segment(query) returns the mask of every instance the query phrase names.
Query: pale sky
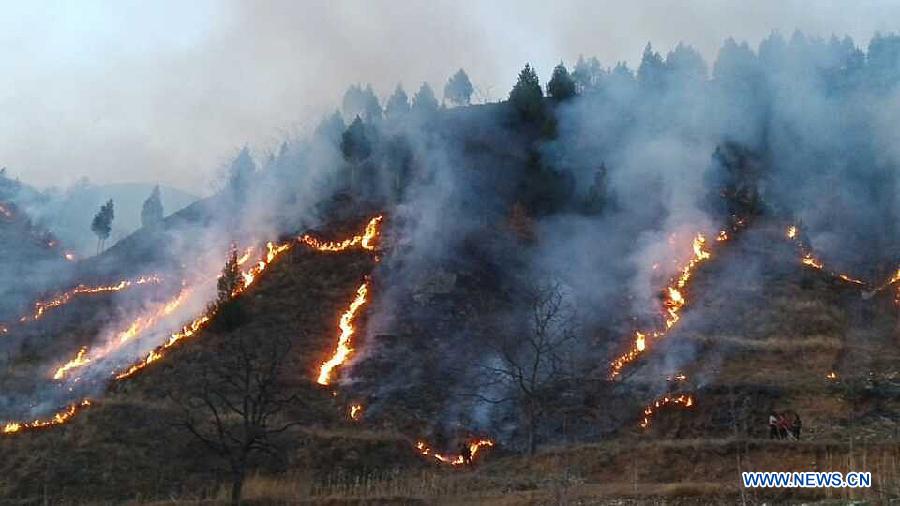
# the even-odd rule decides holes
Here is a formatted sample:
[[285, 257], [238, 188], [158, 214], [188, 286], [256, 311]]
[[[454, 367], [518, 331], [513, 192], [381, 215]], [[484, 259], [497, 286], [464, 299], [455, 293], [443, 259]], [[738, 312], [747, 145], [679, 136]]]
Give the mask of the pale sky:
[[534, 63], [543, 82], [560, 59], [571, 65], [579, 54], [598, 57], [605, 67], [626, 59], [634, 68], [647, 41], [664, 54], [681, 40], [699, 49], [711, 64], [719, 45], [728, 35], [755, 45], [773, 29], [789, 36], [796, 28], [813, 36], [848, 35], [864, 46], [873, 33], [898, 30], [900, 1], [683, 0], [655, 1], [352, 1], [107, 1], [72, 0], [56, 2], [0, 1], [0, 164], [31, 184], [65, 186], [84, 175], [96, 182], [157, 181], [201, 194], [209, 192], [214, 174], [246, 143], [258, 156], [289, 135], [304, 132], [336, 106], [349, 83], [371, 82], [380, 96], [387, 96], [400, 81], [410, 94], [426, 79], [440, 94], [445, 78], [463, 66], [476, 86], [493, 101], [505, 97], [523, 63]]

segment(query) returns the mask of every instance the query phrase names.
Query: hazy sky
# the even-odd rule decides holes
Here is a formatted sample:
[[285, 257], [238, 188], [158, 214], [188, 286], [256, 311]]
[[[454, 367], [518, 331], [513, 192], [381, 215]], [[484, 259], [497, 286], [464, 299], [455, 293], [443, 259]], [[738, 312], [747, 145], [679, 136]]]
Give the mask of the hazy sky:
[[0, 164], [30, 184], [64, 186], [85, 175], [97, 182], [157, 181], [199, 193], [208, 193], [215, 172], [247, 143], [259, 156], [287, 135], [302, 132], [316, 124], [323, 113], [336, 107], [348, 83], [371, 82], [380, 96], [388, 95], [399, 80], [410, 93], [425, 79], [440, 93], [445, 79], [459, 67], [465, 68], [484, 96], [493, 100], [505, 97], [523, 63], [535, 63], [543, 82], [560, 59], [571, 65], [579, 54], [596, 55], [604, 66], [623, 59], [635, 66], [647, 41], [664, 53], [680, 41], [696, 46], [710, 62], [728, 35], [755, 45], [773, 29], [789, 35], [797, 28], [811, 35], [849, 34], [861, 45], [876, 31], [891, 32], [900, 18], [900, 1], [710, 0], [632, 1], [324, 1], [106, 1], [71, 0], [63, 2], [1, 2], [0, 32]]

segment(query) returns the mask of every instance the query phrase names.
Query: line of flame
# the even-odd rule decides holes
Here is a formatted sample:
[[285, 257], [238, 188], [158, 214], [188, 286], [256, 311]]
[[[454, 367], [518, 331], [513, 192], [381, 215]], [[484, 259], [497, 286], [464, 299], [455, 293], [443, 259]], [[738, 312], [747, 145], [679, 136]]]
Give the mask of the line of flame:
[[[192, 337], [208, 325], [215, 315], [216, 309], [211, 307], [204, 313], [194, 319], [180, 330], [169, 335], [166, 341], [152, 350], [143, 358], [122, 370], [113, 373], [115, 380], [122, 380], [134, 375], [139, 371], [162, 358], [167, 354], [168, 350], [183, 340]], [[232, 292], [231, 297], [237, 297], [247, 290], [272, 263], [279, 256], [290, 249], [292, 245], [288, 243], [277, 245], [268, 241], [265, 255], [248, 269], [241, 273], [242, 283]], [[246, 263], [250, 250], [245, 255], [238, 259], [238, 263]]]
[[330, 384], [332, 372], [337, 366], [341, 365], [349, 358], [353, 351], [351, 339], [355, 331], [353, 322], [359, 309], [367, 302], [368, 288], [368, 279], [356, 290], [356, 295], [349, 305], [348, 309], [343, 312], [339, 320], [339, 326], [340, 332], [335, 350], [330, 358], [320, 365], [317, 383], [324, 386]]
[[[657, 341], [665, 336], [669, 330], [681, 320], [681, 312], [687, 302], [683, 294], [683, 290], [692, 277], [698, 265], [711, 258], [711, 253], [706, 247], [705, 235], [697, 233], [692, 242], [693, 256], [682, 268], [680, 273], [671, 280], [664, 292], [663, 307], [664, 313], [663, 318], [664, 324], [663, 328], [644, 331], [636, 331], [630, 348], [611, 362], [609, 378], [614, 379], [620, 375], [624, 367], [631, 363], [647, 350], [649, 337]], [[717, 242], [727, 241], [729, 237], [726, 231], [721, 231], [717, 237]]]
[[639, 425], [642, 429], [646, 429], [650, 426], [653, 416], [660, 408], [671, 405], [674, 406], [681, 406], [685, 408], [690, 408], [694, 406], [695, 401], [691, 394], [680, 394], [676, 395], [667, 395], [660, 398], [645, 407], [643, 411], [643, 417]]
[[[123, 370], [113, 373], [115, 380], [123, 380], [134, 375], [149, 365], [165, 356], [168, 350], [181, 341], [194, 335], [207, 325], [214, 315], [214, 309], [196, 318], [178, 332], [171, 334], [163, 344], [150, 351], [146, 357]], [[192, 289], [183, 289], [177, 296], [151, 315], [138, 318], [107, 347], [101, 350], [103, 356], [148, 328], [161, 317], [170, 313], [180, 306]], [[357, 246], [370, 251], [376, 249], [374, 243], [378, 236], [382, 216], [376, 216], [367, 224], [365, 233], [338, 243], [313, 242], [310, 235], [301, 236], [299, 242], [307, 245], [318, 251], [329, 252], [334, 251], [334, 244], [347, 244], [346, 249]], [[90, 405], [90, 399], [85, 399], [79, 403], [74, 404], [46, 419], [39, 419], [29, 422], [9, 421], [3, 427], [2, 434], [9, 434], [66, 423], [81, 409]], [[276, 258], [292, 247], [294, 243], [287, 243], [276, 245], [270, 242], [262, 259], [242, 273], [242, 284], [231, 295], [235, 297], [243, 293]], [[365, 301], [368, 285], [367, 281], [357, 291], [350, 316], [341, 318], [342, 333], [349, 328], [346, 339], [339, 341], [339, 348], [333, 358], [343, 355], [345, 359], [349, 354], [349, 338], [353, 331], [352, 326], [353, 315]], [[81, 348], [74, 359], [56, 370], [53, 378], [64, 379], [69, 371], [86, 366], [99, 356], [88, 356], [87, 348]], [[238, 260], [239, 265], [247, 262], [252, 251], [251, 247]], [[358, 417], [363, 406], [359, 405], [353, 412]], [[341, 344], [347, 347], [347, 352], [342, 351]], [[322, 371], [326, 369], [326, 364], [322, 364]], [[327, 368], [330, 371], [336, 364]]]
[[320, 252], [332, 253], [341, 252], [360, 245], [364, 250], [374, 251], [376, 247], [375, 240], [379, 234], [379, 228], [383, 219], [383, 215], [379, 215], [372, 218], [367, 224], [364, 233], [352, 237], [341, 241], [325, 241], [317, 238], [309, 234], [305, 234], [297, 239], [298, 241], [307, 246]]
[[56, 413], [51, 417], [43, 419], [38, 419], [28, 422], [9, 422], [3, 425], [0, 434], [4, 435], [17, 433], [64, 424], [77, 414], [81, 410], [91, 405], [90, 399], [83, 399], [81, 402], [71, 404], [63, 410]]
[[[435, 453], [424, 439], [416, 442], [415, 447], [420, 455], [432, 458], [439, 462], [453, 466], [461, 466], [467, 463], [462, 455], [445, 454]], [[482, 447], [492, 447], [496, 444], [491, 439], [479, 439], [473, 440], [467, 443], [470, 451], [471, 459], [473, 462]]]
[[183, 288], [176, 296], [149, 314], [142, 315], [131, 322], [128, 327], [121, 331], [105, 346], [93, 352], [88, 355], [86, 348], [81, 348], [75, 357], [56, 369], [51, 377], [56, 380], [65, 379], [72, 371], [82, 368], [107, 356], [117, 350], [123, 345], [153, 326], [160, 320], [174, 312], [188, 297], [193, 290], [189, 288]]
[[[801, 255], [801, 263], [806, 266], [825, 272], [831, 276], [842, 280], [849, 283], [864, 287], [868, 284], [860, 279], [859, 279], [844, 273], [833, 271], [825, 268], [825, 263], [814, 255], [813, 251], [800, 239], [799, 228], [795, 225], [791, 225], [786, 228], [785, 237], [795, 243]], [[879, 291], [895, 281], [891, 281], [881, 287], [874, 290]], [[900, 280], [900, 269], [898, 271], [896, 280]]]
[[[141, 360], [120, 371], [114, 373], [115, 380], [121, 380], [130, 377], [167, 354], [168, 350], [181, 341], [194, 335], [208, 324], [215, 315], [213, 309], [199, 316], [183, 327], [181, 331], [171, 334], [163, 344], [152, 350]], [[371, 219], [366, 226], [364, 233], [338, 243], [319, 243], [311, 242], [312, 237], [307, 234], [300, 237], [298, 241], [318, 251], [327, 252], [336, 251], [328, 245], [339, 244], [347, 244], [346, 249], [358, 246], [368, 250], [374, 249], [374, 242], [380, 232], [379, 227], [384, 216], [380, 215]], [[294, 243], [288, 242], [277, 245], [271, 242], [267, 242], [265, 255], [250, 268], [242, 273], [243, 283], [232, 293], [232, 297], [237, 297], [253, 284], [272, 262], [282, 254], [292, 248]], [[246, 263], [252, 253], [253, 248], [248, 248], [238, 260], [239, 265]], [[325, 245], [323, 250], [314, 244]]]
[[68, 303], [77, 296], [82, 295], [89, 295], [116, 292], [135, 286], [140, 286], [150, 284], [158, 284], [162, 282], [162, 278], [157, 275], [150, 275], [128, 280], [122, 280], [116, 283], [105, 285], [90, 286], [81, 284], [48, 300], [42, 301], [37, 301], [33, 304], [34, 309], [32, 314], [23, 316], [18, 321], [24, 322], [37, 320], [44, 316], [49, 309], [59, 307]]

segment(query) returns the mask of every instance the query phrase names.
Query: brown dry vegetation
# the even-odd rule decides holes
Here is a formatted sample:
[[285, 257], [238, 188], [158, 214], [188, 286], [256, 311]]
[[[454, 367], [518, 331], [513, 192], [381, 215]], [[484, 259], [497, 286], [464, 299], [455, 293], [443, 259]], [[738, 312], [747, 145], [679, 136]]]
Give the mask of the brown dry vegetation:
[[[277, 263], [245, 297], [251, 322], [233, 331], [263, 339], [275, 333], [294, 337], [295, 386], [304, 390], [305, 405], [290, 415], [305, 421], [282, 437], [283, 459], [261, 462], [244, 487], [247, 504], [747, 504], [820, 501], [837, 505], [855, 499], [884, 503], [900, 496], [900, 447], [897, 424], [900, 405], [895, 387], [900, 368], [894, 307], [877, 302], [866, 307], [855, 293], [817, 273], [782, 265], [758, 287], [749, 287], [742, 297], [717, 297], [713, 288], [720, 274], [713, 268], [700, 271], [694, 293], [698, 310], [729, 316], [720, 324], [702, 327], [688, 321], [625, 379], [637, 387], [628, 405], [600, 405], [597, 410], [621, 410], [636, 423], [643, 402], [640, 386], [659, 375], [652, 363], [673, 346], [697, 344], [696, 360], [685, 367], [690, 379], [700, 370], [714, 373], [715, 381], [690, 385], [697, 393], [697, 405], [691, 410], [662, 409], [649, 431], [639, 431], [632, 421], [606, 442], [545, 447], [532, 458], [505, 453], [499, 447], [471, 470], [446, 469], [419, 458], [411, 449], [411, 441], [388, 423], [378, 426], [350, 423], [344, 415], [348, 399], [312, 384], [316, 366], [333, 346], [338, 316], [373, 263], [369, 254], [316, 255], [297, 248]], [[227, 504], [226, 470], [182, 429], [171, 424], [177, 413], [165, 392], [191, 380], [202, 350], [230, 334], [206, 331], [142, 374], [116, 386], [93, 407], [62, 428], [0, 439], [0, 496], [5, 504]], [[738, 473], [750, 470], [871, 470], [875, 485], [869, 490], [813, 490], [741, 491]], [[804, 442], [767, 441], [765, 417], [770, 409], [793, 409], [804, 416]], [[834, 369], [841, 377], [829, 382], [824, 375]]]

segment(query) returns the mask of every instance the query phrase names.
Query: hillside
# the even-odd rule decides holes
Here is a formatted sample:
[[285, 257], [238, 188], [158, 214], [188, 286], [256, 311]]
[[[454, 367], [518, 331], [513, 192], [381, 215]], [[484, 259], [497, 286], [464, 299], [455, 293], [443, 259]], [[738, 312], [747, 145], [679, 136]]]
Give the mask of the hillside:
[[[358, 384], [324, 389], [314, 384], [316, 367], [334, 346], [338, 319], [364, 275], [373, 275], [372, 301], [383, 295], [384, 270], [364, 251], [325, 255], [297, 247], [279, 259], [244, 296], [249, 322], [232, 331], [206, 330], [136, 377], [114, 384], [106, 394], [64, 426], [2, 438], [2, 495], [17, 504], [134, 500], [140, 503], [171, 497], [189, 501], [216, 495], [226, 472], [177, 422], [182, 415], [170, 395], [196, 382], [207, 361], [218, 361], [222, 343], [243, 336], [261, 344], [281, 336], [291, 339], [290, 378], [302, 392], [303, 402], [286, 414], [303, 422], [278, 438], [283, 458], [263, 461], [244, 489], [251, 503], [335, 503], [371, 500], [388, 502], [538, 504], [566, 502], [601, 504], [645, 497], [687, 504], [711, 501], [738, 502], [737, 470], [855, 469], [862, 464], [876, 476], [877, 487], [853, 497], [884, 498], [900, 492], [897, 468], [898, 372], [896, 308], [888, 296], [863, 301], [858, 290], [799, 263], [787, 243], [778, 244], [781, 228], [761, 226], [742, 235], [698, 271], [683, 322], [619, 381], [609, 384], [597, 377], [589, 410], [598, 425], [610, 427], [593, 443], [554, 443], [531, 458], [518, 456], [501, 445], [468, 471], [436, 465], [414, 452], [415, 428], [407, 413], [388, 408], [357, 423], [348, 419], [346, 410], [378, 377], [378, 362], [363, 362]], [[638, 428], [642, 408], [660, 392], [656, 362], [685, 373], [688, 380], [675, 391], [690, 391], [697, 401], [692, 409], [664, 408], [654, 415], [649, 431]], [[804, 415], [804, 439], [800, 442], [766, 440], [765, 417], [770, 409], [792, 409]], [[749, 500], [850, 498], [849, 491], [753, 492]], [[418, 382], [407, 386], [410, 399], [444, 395]], [[384, 336], [355, 345], [367, 355], [387, 343]], [[360, 227], [357, 223], [329, 226], [329, 234], [339, 238]], [[455, 284], [470, 297], [477, 288]], [[370, 323], [365, 312], [357, 322], [362, 329]], [[831, 370], [839, 374], [836, 381], [825, 377]], [[425, 363], [440, 358], [423, 353]]]
[[[71, 275], [72, 263], [67, 257], [69, 250], [57, 237], [48, 230], [33, 222], [30, 216], [13, 203], [5, 200], [0, 200], [0, 316], [34, 297], [43, 290], [65, 282]], [[30, 283], [21, 283], [21, 279], [27, 279]]]
[[[141, 228], [141, 208], [144, 201], [150, 194], [155, 185], [150, 183], [122, 183], [100, 185], [88, 184], [76, 185], [61, 194], [43, 195], [43, 198], [29, 198], [25, 193], [20, 193], [21, 198], [13, 198], [27, 208], [34, 217], [56, 233], [64, 243], [81, 257], [88, 256], [96, 252], [96, 238], [90, 231], [91, 221], [102, 204], [111, 199], [115, 202], [115, 217], [109, 243], [114, 243]], [[160, 186], [161, 197], [166, 215], [174, 213], [196, 201], [198, 197], [181, 190], [166, 186]]]

